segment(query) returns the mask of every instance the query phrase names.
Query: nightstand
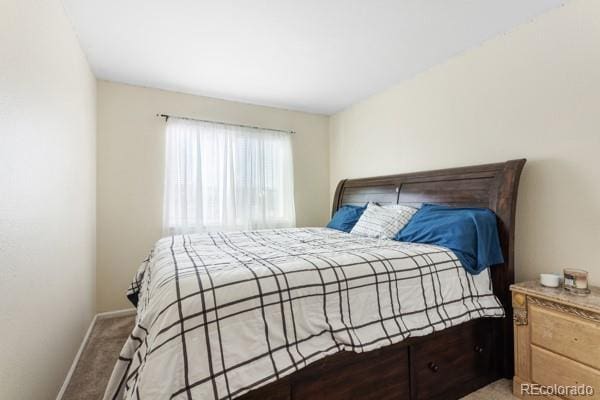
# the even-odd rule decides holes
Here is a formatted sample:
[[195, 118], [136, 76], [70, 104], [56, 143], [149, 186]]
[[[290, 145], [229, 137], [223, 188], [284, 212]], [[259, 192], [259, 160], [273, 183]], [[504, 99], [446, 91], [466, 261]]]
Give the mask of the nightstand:
[[[528, 399], [527, 390], [531, 395], [533, 390], [544, 390], [549, 399], [571, 398], [600, 399], [600, 288], [591, 286], [591, 293], [585, 296], [573, 295], [562, 288], [547, 288], [540, 285], [538, 281], [530, 281], [511, 285], [513, 311], [515, 370], [513, 385], [514, 396]], [[583, 385], [592, 386], [593, 393], [574, 395], [573, 389], [560, 389], [569, 386], [581, 386], [581, 390], [587, 390]], [[544, 396], [532, 396], [532, 398], [544, 398]]]

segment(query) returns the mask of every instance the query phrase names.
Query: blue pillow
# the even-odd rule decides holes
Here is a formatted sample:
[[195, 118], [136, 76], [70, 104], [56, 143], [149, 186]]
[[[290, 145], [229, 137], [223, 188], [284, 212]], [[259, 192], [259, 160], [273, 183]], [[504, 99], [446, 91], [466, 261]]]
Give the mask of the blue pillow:
[[492, 265], [500, 264], [504, 262], [497, 229], [496, 216], [492, 211], [486, 208], [458, 208], [429, 204], [425, 204], [412, 218], [406, 226], [396, 235], [395, 240], [406, 242], [412, 242], [438, 245], [451, 249], [455, 254], [465, 269], [473, 274], [477, 274]]
[[362, 206], [345, 205], [338, 209], [331, 220], [326, 227], [346, 232], [350, 232], [368, 205]]

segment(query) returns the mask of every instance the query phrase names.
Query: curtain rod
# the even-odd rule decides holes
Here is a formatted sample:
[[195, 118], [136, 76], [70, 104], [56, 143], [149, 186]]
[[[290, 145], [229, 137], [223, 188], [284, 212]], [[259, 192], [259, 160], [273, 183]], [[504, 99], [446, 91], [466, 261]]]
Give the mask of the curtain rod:
[[257, 126], [240, 124], [236, 124], [219, 121], [207, 120], [188, 117], [183, 117], [174, 115], [164, 114], [156, 114], [157, 117], [165, 118], [166, 121], [169, 118], [175, 118], [203, 122], [211, 123], [230, 126], [234, 126], [254, 129], [271, 131], [280, 132], [291, 134], [297, 133], [293, 130], [285, 130], [269, 128], [265, 128]]

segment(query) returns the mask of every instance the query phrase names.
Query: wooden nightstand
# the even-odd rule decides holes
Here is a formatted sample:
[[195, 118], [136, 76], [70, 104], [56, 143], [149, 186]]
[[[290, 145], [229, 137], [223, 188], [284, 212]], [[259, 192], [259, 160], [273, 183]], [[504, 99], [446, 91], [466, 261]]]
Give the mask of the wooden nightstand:
[[561, 398], [600, 399], [600, 288], [591, 286], [591, 293], [586, 296], [573, 295], [561, 288], [547, 288], [540, 285], [538, 281], [530, 281], [511, 285], [513, 310], [515, 369], [513, 384], [514, 395], [523, 398], [529, 398], [522, 391], [522, 384], [528, 385], [532, 383], [547, 386], [560, 385], [567, 386], [588, 385], [593, 387], [593, 395], [575, 396], [545, 396], [551, 399]]

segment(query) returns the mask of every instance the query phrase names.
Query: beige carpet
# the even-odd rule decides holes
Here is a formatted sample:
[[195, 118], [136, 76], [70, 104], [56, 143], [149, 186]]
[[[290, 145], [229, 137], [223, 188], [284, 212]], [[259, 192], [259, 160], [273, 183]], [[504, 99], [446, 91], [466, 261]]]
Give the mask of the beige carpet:
[[125, 316], [97, 320], [86, 346], [76, 367], [73, 375], [62, 400], [92, 400], [101, 399], [121, 349], [134, 326], [135, 316]]
[[518, 400], [518, 398], [512, 395], [512, 380], [505, 379], [501, 379], [486, 386], [462, 398], [462, 400]]
[[[119, 353], [134, 324], [134, 316], [118, 317], [98, 320], [91, 334], [90, 339], [84, 350], [62, 400], [92, 400], [101, 399]], [[509, 400], [518, 399], [511, 394], [512, 383], [510, 380], [502, 379], [491, 384], [463, 398], [463, 400]]]

